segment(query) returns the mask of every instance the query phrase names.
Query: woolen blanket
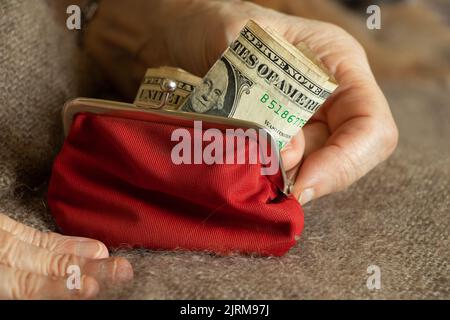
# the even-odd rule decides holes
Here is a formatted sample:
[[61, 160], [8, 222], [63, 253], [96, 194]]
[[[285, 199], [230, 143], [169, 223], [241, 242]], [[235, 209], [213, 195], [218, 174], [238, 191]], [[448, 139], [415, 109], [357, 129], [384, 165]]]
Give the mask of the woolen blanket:
[[[183, 252], [158, 252], [122, 249], [115, 252], [128, 258], [135, 269], [135, 281], [123, 288], [112, 288], [103, 294], [103, 298], [174, 299], [242, 299], [381, 298], [450, 298], [449, 260], [450, 200], [450, 112], [448, 87], [430, 82], [404, 81], [381, 84], [391, 105], [400, 133], [400, 143], [394, 155], [344, 192], [328, 196], [305, 206], [305, 229], [298, 244], [283, 258], [261, 258], [245, 256], [218, 257], [210, 254]], [[90, 76], [74, 43], [74, 37], [55, 22], [51, 11], [44, 1], [2, 0], [0, 7], [0, 210], [15, 219], [42, 230], [56, 230], [45, 203], [45, 192], [52, 162], [60, 147], [62, 140], [60, 112], [65, 101], [76, 96], [91, 94], [82, 87], [92, 87], [88, 80]], [[381, 289], [369, 290], [366, 285], [369, 265], [377, 265], [381, 271]]]

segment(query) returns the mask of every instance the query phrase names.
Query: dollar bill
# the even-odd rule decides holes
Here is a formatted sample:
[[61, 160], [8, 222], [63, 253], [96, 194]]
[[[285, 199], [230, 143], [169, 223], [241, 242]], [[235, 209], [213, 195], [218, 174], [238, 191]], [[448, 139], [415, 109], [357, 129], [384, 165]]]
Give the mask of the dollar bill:
[[176, 86], [175, 90], [171, 92], [164, 104], [163, 109], [174, 110], [179, 109], [189, 95], [191, 94], [195, 87], [201, 83], [201, 78], [200, 78], [189, 73], [182, 69], [172, 67], [164, 66], [157, 68], [151, 68], [147, 69], [146, 73], [136, 96], [134, 103], [136, 106], [144, 108], [159, 108], [165, 97], [165, 94], [163, 86], [164, 81], [171, 80], [175, 82]]
[[269, 29], [263, 29], [256, 23], [250, 20], [220, 58], [212, 67], [200, 83], [182, 105], [181, 110], [246, 120], [258, 123], [270, 131], [281, 149], [299, 131], [332, 93], [337, 88], [337, 84], [333, 77], [303, 44], [296, 47]]

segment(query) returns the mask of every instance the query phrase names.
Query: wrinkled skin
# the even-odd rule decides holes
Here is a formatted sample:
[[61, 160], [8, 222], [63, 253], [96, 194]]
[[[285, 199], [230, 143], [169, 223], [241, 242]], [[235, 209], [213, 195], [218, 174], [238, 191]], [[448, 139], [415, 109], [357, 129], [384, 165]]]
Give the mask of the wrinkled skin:
[[[109, 257], [107, 248], [100, 242], [95, 240], [84, 238], [63, 236], [55, 233], [41, 232], [17, 222], [0, 213], [0, 299], [85, 299], [95, 297], [101, 288], [131, 280], [133, 276], [132, 268], [128, 261], [119, 257]], [[80, 289], [71, 289], [67, 284], [69, 277], [73, 272], [68, 266], [79, 266], [80, 274]]]

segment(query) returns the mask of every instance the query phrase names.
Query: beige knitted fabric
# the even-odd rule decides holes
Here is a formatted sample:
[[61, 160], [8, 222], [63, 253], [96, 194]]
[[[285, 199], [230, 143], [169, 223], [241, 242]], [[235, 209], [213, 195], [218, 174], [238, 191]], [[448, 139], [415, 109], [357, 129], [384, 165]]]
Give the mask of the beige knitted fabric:
[[[450, 112], [448, 88], [430, 83], [384, 83], [383, 87], [391, 105], [400, 130], [400, 145], [392, 157], [346, 191], [314, 202], [305, 207], [305, 230], [298, 245], [282, 258], [260, 258], [241, 256], [219, 257], [201, 253], [155, 252], [144, 250], [121, 250], [115, 253], [128, 257], [135, 268], [135, 281], [129, 285], [121, 288], [112, 288], [102, 295], [107, 298], [181, 299], [188, 298], [300, 299], [320, 298], [450, 298], [449, 260], [450, 180]], [[43, 193], [53, 157], [57, 151], [61, 135], [60, 124], [60, 109], [66, 100], [79, 94], [80, 75], [78, 58], [70, 33], [59, 31], [47, 6], [40, 0], [2, 0], [0, 4], [0, 210], [12, 217], [42, 230], [53, 230], [55, 226], [46, 208]], [[372, 264], [381, 267], [381, 289], [372, 291], [366, 287], [367, 267]]]
[[17, 1], [3, 0], [0, 5], [0, 105], [1, 109], [0, 128], [0, 166], [1, 170], [0, 189], [3, 194], [23, 184], [32, 189], [44, 181], [44, 175], [49, 169], [49, 160], [53, 156], [60, 137], [60, 114], [61, 106], [68, 97], [77, 95], [77, 75], [74, 69], [77, 65], [74, 47], [67, 34], [60, 33], [46, 5], [41, 1]]

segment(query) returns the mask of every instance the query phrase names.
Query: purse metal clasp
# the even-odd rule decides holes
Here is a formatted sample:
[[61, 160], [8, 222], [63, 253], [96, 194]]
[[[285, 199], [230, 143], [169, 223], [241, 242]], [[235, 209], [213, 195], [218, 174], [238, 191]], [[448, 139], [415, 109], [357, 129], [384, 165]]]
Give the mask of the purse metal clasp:
[[163, 94], [161, 101], [159, 105], [156, 109], [161, 109], [166, 105], [171, 94], [176, 91], [177, 85], [176, 81], [169, 79], [165, 79], [160, 83], [161, 90]]

